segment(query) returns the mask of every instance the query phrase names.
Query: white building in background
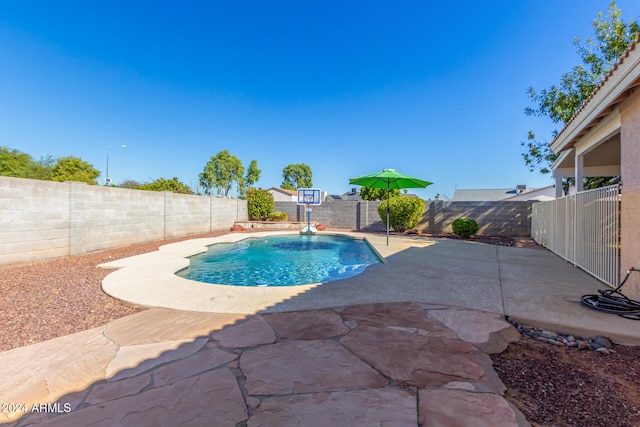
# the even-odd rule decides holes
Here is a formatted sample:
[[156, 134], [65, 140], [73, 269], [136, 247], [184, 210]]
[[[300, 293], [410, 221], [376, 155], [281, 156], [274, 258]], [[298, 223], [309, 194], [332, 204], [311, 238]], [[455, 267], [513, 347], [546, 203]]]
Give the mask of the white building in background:
[[275, 202], [287, 202], [291, 201], [296, 202], [297, 200], [297, 190], [290, 190], [277, 187], [273, 187], [266, 190], [272, 194]]
[[516, 185], [518, 186], [508, 188], [488, 189], [456, 189], [452, 201], [456, 202], [461, 201], [519, 201], [536, 200], [540, 201], [553, 199], [555, 196], [555, 189], [553, 185], [541, 188], [527, 188], [526, 185]]

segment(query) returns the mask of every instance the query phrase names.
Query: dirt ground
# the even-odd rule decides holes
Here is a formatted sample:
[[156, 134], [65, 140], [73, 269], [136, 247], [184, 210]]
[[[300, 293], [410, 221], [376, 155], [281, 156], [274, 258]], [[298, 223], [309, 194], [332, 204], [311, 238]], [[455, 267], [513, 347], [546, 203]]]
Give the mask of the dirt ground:
[[[614, 346], [615, 354], [602, 354], [591, 351], [580, 351], [574, 348], [561, 348], [537, 341], [522, 339], [508, 347], [506, 351], [493, 357], [495, 368], [508, 389], [506, 397], [521, 410], [533, 426], [640, 426], [640, 347]], [[123, 303], [104, 294], [101, 289], [101, 281], [111, 271], [98, 268], [97, 264], [155, 250], [162, 245], [187, 239], [186, 238], [148, 243], [37, 263], [0, 267], [0, 352], [97, 327], [116, 319], [145, 309]], [[511, 246], [536, 247], [530, 240], [493, 236], [471, 236], [473, 241]], [[217, 232], [197, 237], [212, 237], [226, 233]], [[433, 237], [458, 238], [453, 235], [438, 235]]]

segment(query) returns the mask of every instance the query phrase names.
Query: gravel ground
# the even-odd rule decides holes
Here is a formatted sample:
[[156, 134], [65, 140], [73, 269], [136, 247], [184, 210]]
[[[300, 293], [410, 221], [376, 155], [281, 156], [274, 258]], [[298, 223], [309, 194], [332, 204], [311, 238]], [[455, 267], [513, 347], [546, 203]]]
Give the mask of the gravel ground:
[[102, 292], [101, 282], [112, 270], [97, 268], [98, 264], [156, 250], [162, 245], [196, 237], [214, 237], [227, 233], [222, 231], [197, 236], [145, 243], [88, 254], [23, 265], [0, 267], [0, 352], [97, 327], [116, 319], [143, 310], [115, 299]]
[[607, 354], [567, 347], [559, 347], [530, 339], [523, 339], [507, 347], [506, 351], [492, 357], [496, 371], [508, 389], [506, 397], [520, 409], [533, 426], [577, 426], [594, 427], [598, 426], [617, 427], [640, 426], [640, 347], [614, 346], [615, 354]]
[[[507, 398], [521, 410], [533, 426], [640, 426], [640, 347], [614, 346], [615, 354], [605, 354], [556, 346], [532, 340], [523, 339], [507, 347], [506, 351], [493, 357], [495, 369], [507, 387]], [[196, 237], [213, 237], [227, 233], [223, 231], [196, 236], [141, 244], [83, 255], [24, 265], [0, 267], [0, 352], [97, 327], [144, 309], [123, 303], [104, 294], [101, 289], [101, 281], [110, 271], [96, 267], [101, 263], [156, 250], [159, 246]], [[488, 240], [487, 243], [513, 245], [506, 242]]]

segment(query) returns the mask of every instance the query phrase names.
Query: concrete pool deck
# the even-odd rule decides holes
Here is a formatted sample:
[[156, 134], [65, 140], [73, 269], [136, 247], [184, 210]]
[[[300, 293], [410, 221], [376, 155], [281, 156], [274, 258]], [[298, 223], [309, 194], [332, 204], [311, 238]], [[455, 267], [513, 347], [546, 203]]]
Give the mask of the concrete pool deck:
[[[4, 404], [25, 405], [26, 411], [0, 412], [0, 422], [20, 426], [116, 425], [317, 426], [391, 425], [404, 426], [430, 425], [527, 426], [529, 422], [503, 398], [504, 387], [492, 367], [488, 354], [498, 352], [518, 336], [504, 314], [522, 322], [586, 336], [605, 335], [619, 343], [639, 345], [640, 335], [636, 322], [582, 308], [578, 297], [605, 286], [544, 249], [514, 248], [443, 239], [392, 236], [387, 248], [384, 235], [358, 234], [371, 242], [387, 262], [370, 266], [359, 276], [318, 286], [289, 288], [290, 294], [235, 294], [239, 287], [223, 286], [224, 291], [185, 291], [180, 295], [165, 295], [157, 274], [175, 269], [177, 260], [213, 239], [164, 246], [160, 251], [109, 263], [125, 266], [105, 278], [106, 289], [122, 280], [122, 288], [131, 288], [131, 298], [159, 295], [156, 300], [176, 304], [193, 297], [203, 310], [153, 308], [112, 322], [100, 328], [0, 353], [0, 395]], [[222, 235], [218, 240], [257, 235]], [[44, 405], [45, 410], [33, 412], [33, 405]]]
[[640, 330], [633, 321], [587, 309], [579, 305], [580, 295], [595, 293], [606, 286], [580, 269], [576, 268], [549, 251], [538, 247], [531, 249], [491, 245], [457, 240], [392, 235], [387, 246], [385, 234], [337, 232], [323, 232], [319, 234], [337, 234], [366, 239], [384, 259], [385, 263], [368, 266], [363, 273], [347, 279], [323, 284], [288, 287], [246, 287], [204, 284], [179, 277], [173, 273], [188, 265], [188, 256], [204, 251], [207, 245], [250, 238], [299, 233], [280, 232], [233, 233], [213, 238], [195, 239], [163, 246], [158, 251], [101, 264], [105, 268], [119, 268], [103, 280], [103, 291], [114, 297], [137, 305], [203, 312], [248, 314], [322, 309], [349, 305], [398, 302], [434, 303], [501, 314], [524, 323], [530, 323], [569, 333], [606, 335], [623, 344], [640, 344]]

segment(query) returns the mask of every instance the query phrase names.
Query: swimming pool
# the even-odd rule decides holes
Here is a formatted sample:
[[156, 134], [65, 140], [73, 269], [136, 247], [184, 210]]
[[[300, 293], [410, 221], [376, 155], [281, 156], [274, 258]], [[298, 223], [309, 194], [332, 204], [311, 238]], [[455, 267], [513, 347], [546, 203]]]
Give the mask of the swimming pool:
[[181, 277], [207, 283], [240, 286], [292, 286], [334, 281], [360, 274], [368, 265], [382, 262], [380, 258], [365, 240], [335, 235], [290, 235], [258, 238], [250, 238], [233, 243], [220, 243], [209, 246], [207, 252], [190, 257], [190, 266], [175, 273]]

